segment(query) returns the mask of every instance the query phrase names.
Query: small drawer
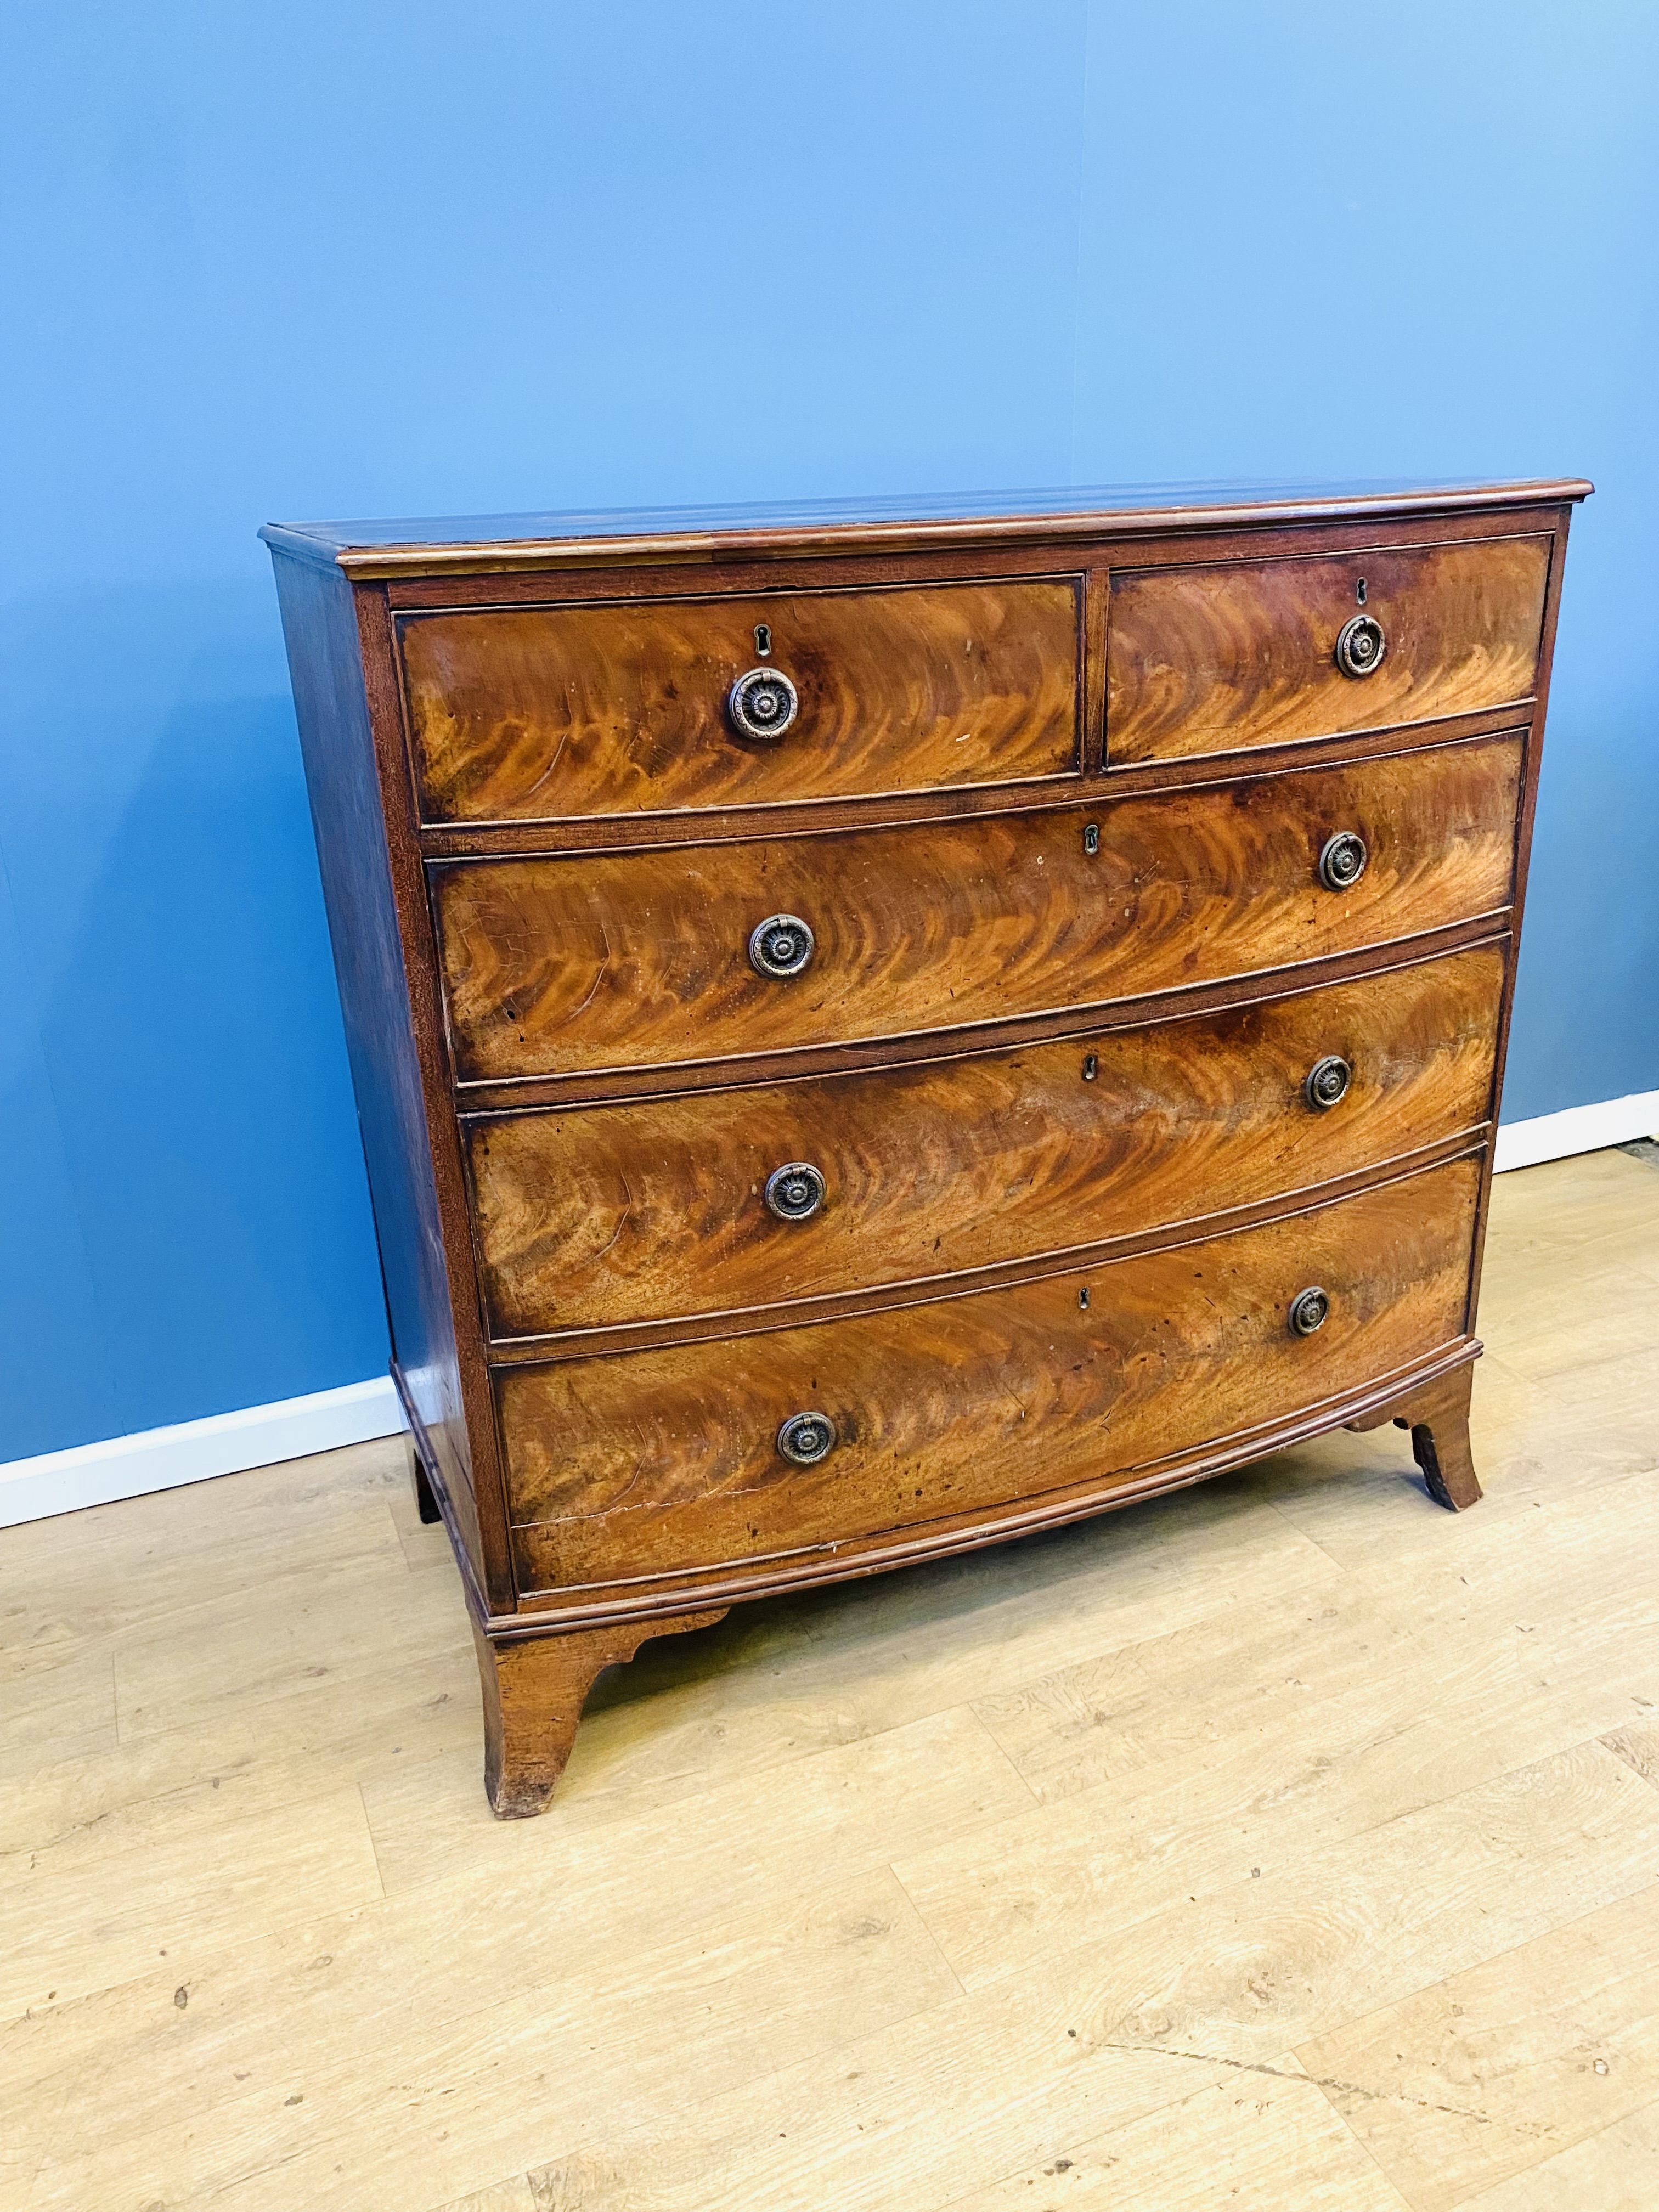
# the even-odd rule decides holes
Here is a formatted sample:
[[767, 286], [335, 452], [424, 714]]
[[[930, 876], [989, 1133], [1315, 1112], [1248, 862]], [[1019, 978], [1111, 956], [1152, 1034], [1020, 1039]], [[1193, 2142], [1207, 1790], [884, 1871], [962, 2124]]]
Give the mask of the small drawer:
[[726, 808], [1029, 781], [1079, 771], [1081, 580], [1062, 579], [408, 614], [398, 623], [410, 737], [424, 819], [436, 823], [513, 821]]
[[1548, 574], [1550, 539], [1541, 536], [1114, 572], [1110, 582], [1107, 661], [1107, 752], [1109, 766], [1250, 748], [1464, 714], [1528, 701], [1534, 689]]
[[1149, 1467], [1258, 1431], [1425, 1358], [1462, 1335], [1480, 1164], [1468, 1159], [1255, 1229], [1019, 1285], [827, 1323], [615, 1357], [497, 1369], [495, 1382], [521, 1589], [568, 1589], [811, 1552], [964, 1515], [985, 1516], [1077, 1483], [1109, 1488]]
[[915, 825], [620, 854], [433, 862], [431, 877], [455, 1071], [463, 1084], [627, 1069], [656, 1069], [948, 1030], [1170, 990], [1409, 937], [1506, 906], [1510, 897], [1522, 740], [1508, 737], [1167, 793]]
[[636, 1103], [473, 1116], [465, 1121], [485, 1319], [496, 1340], [761, 1308], [953, 1274], [1137, 1233], [1315, 1187], [1480, 1125], [1486, 1117], [1504, 963], [1502, 948], [1489, 946], [1224, 1013], [986, 1054]]

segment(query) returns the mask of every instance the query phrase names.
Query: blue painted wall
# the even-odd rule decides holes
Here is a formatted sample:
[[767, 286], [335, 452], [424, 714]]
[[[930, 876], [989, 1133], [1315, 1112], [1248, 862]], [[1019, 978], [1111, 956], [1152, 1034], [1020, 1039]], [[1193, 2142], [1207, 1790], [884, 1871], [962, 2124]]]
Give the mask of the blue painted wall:
[[0, 1459], [330, 1386], [379, 1371], [386, 1351], [372, 1240], [273, 596], [255, 526], [264, 519], [1183, 478], [1589, 472], [1601, 489], [1574, 533], [1508, 1107], [1514, 1116], [1659, 1085], [1659, 628], [1652, 611], [1659, 555], [1659, 171], [1650, 122], [1659, 15], [1645, 0], [1472, 0], [1346, 14], [1307, 0], [1236, 9], [1214, 0], [924, 0], [781, 4], [299, 0], [262, 11], [161, 0], [140, 11], [64, 0], [12, 21], [1, 107], [7, 477], [0, 666]]

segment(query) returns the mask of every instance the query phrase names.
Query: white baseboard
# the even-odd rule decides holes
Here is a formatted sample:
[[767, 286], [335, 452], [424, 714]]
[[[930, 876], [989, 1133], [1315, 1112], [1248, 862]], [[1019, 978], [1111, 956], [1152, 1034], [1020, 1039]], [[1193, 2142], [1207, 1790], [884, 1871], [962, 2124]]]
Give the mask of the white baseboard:
[[233, 1412], [0, 1464], [0, 1528], [394, 1434], [404, 1425], [392, 1382], [386, 1376]]
[[1494, 1172], [1502, 1173], [1580, 1153], [1599, 1150], [1659, 1133], [1659, 1090], [1577, 1107], [1536, 1118], [1499, 1125], [1495, 1145]]
[[[404, 1424], [391, 1379], [377, 1379], [0, 1465], [0, 1528], [395, 1434]], [[1659, 1133], [1659, 1090], [1501, 1126], [1497, 1135], [1495, 1171], [1504, 1172]]]

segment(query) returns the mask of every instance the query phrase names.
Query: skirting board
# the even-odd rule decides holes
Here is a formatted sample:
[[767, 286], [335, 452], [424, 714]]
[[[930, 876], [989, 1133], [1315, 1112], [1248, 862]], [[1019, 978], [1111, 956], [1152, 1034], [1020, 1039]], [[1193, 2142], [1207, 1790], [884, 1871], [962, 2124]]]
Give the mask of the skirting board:
[[402, 1413], [389, 1376], [0, 1465], [0, 1528], [395, 1434], [403, 1428]]
[[[378, 1378], [318, 1393], [0, 1465], [0, 1528], [396, 1434], [403, 1424], [390, 1378]], [[1499, 1127], [1494, 1170], [1500, 1173], [1659, 1133], [1659, 1090]]]
[[1659, 1134], [1659, 1090], [1608, 1101], [1571, 1108], [1550, 1115], [1499, 1126], [1495, 1144], [1494, 1173], [1502, 1173], [1573, 1155], [1600, 1150]]

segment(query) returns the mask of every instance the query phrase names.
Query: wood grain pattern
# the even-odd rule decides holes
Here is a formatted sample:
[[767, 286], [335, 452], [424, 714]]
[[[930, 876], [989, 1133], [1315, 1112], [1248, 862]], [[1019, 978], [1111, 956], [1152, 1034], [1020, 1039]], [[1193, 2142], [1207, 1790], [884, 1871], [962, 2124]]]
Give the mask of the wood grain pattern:
[[[415, 766], [429, 819], [455, 822], [710, 808], [1060, 775], [1078, 770], [1080, 580], [1065, 579], [471, 611], [404, 617], [399, 626]], [[740, 740], [727, 721], [725, 700], [734, 680], [757, 663], [756, 625], [769, 626], [772, 665], [790, 676], [800, 701], [797, 720], [775, 744]]]
[[[1502, 908], [1510, 895], [1522, 746], [1513, 736], [1150, 797], [932, 825], [626, 854], [434, 864], [431, 872], [456, 1071], [462, 1082], [690, 1062], [943, 1030], [1188, 986], [1399, 939]], [[758, 976], [746, 957], [750, 929], [775, 911], [800, 915], [817, 935], [811, 968], [785, 982]], [[1371, 859], [1356, 888], [1334, 895], [1319, 884], [1317, 858], [1328, 836], [1349, 828], [1364, 836]], [[1085, 851], [1085, 824], [1099, 823], [1099, 851]]]
[[[950, 2205], [948, 2212], [1212, 2212], [1220, 2203], [1231, 2212], [1413, 2212], [1332, 2111], [1322, 2091], [1285, 2052], [1280, 2063], [1222, 2069], [1224, 2078], [1203, 2088], [1191, 2084], [1179, 2100], [1105, 2130], [1086, 2141], [1067, 2136], [1064, 2159], [1052, 2151]], [[1190, 2070], [1198, 2080], [1207, 2080], [1216, 2062], [1200, 2057]], [[571, 2212], [599, 2212], [592, 2202]]]
[[[996, 1291], [746, 1339], [497, 1371], [497, 1385], [523, 1588], [574, 1587], [786, 1553], [1015, 1501], [1097, 1471], [1103, 1486], [1139, 1467], [1311, 1405], [1420, 1359], [1461, 1334], [1479, 1164], [1462, 1161], [1265, 1227]], [[842, 1440], [816, 1468], [792, 1465], [775, 1445], [780, 1422], [802, 1407], [829, 1414]], [[1331, 1316], [1315, 1336], [1290, 1333], [1288, 1304], [1309, 1284], [1330, 1294]]]
[[1389, 1423], [1410, 1432], [1413, 1450], [1430, 1497], [1448, 1510], [1463, 1510], [1483, 1496], [1473, 1462], [1469, 1429], [1473, 1369], [1466, 1364], [1409, 1391], [1403, 1397], [1346, 1425], [1361, 1434]]
[[[1221, 506], [1072, 494], [942, 508], [544, 518], [538, 523], [271, 530], [356, 1066], [400, 1376], [426, 1481], [407, 1517], [436, 1504], [455, 1547], [489, 1664], [526, 1631], [620, 1633], [766, 1590], [860, 1575], [1101, 1510], [1382, 1410], [1401, 1414], [1443, 1503], [1478, 1495], [1463, 1426], [1488, 1121], [1496, 1107], [1569, 503], [1589, 487], [1565, 482], [1388, 495], [1252, 495]], [[780, 745], [738, 741], [726, 723], [732, 678], [768, 658], [799, 686], [803, 713]], [[1283, 1332], [1284, 1266], [1376, 1217], [1363, 1269], [1340, 1237], [1318, 1267], [1342, 1311], [1305, 1345]], [[774, 1146], [830, 1167], [830, 1200], [818, 1221], [787, 1229], [757, 1210]], [[828, 1465], [780, 1475], [775, 1428], [824, 1384], [852, 1407]], [[1333, 1121], [1285, 1103], [1345, 1009], [1359, 1085]], [[780, 912], [811, 923], [817, 955], [793, 981], [754, 974], [749, 933]], [[1335, 672], [1335, 632], [1361, 598], [1389, 640], [1374, 678]], [[1339, 829], [1365, 838], [1370, 866], [1346, 894], [1319, 885], [1319, 851]], [[579, 1701], [571, 1642], [550, 1705], [562, 1745]], [[543, 1793], [545, 1743], [515, 1781], [499, 1772], [498, 1796]], [[1091, 1274], [1111, 1291], [1097, 1340], [1078, 1334], [1087, 1316]]]
[[[1487, 2190], [1659, 2099], [1659, 1889], [1644, 1892], [1543, 1934], [1498, 1960], [1486, 1960], [1304, 2046], [1297, 2055], [1309, 2072], [1329, 2082], [1331, 2100], [1356, 2136], [1421, 2212], [1452, 2212]], [[1611, 2160], [1602, 2186], [1519, 2201], [1601, 2211], [1619, 2200]], [[1651, 2203], [1659, 2158], [1646, 2166], [1646, 2190], [1625, 2200], [1635, 2207]], [[1443, 2095], [1449, 2080], [1463, 2085], [1459, 2100]]]
[[[1504, 951], [1495, 945], [1219, 1015], [950, 1060], [634, 1104], [479, 1117], [467, 1127], [485, 1314], [498, 1339], [757, 1307], [953, 1273], [1037, 1253], [1063, 1251], [1327, 1182], [1480, 1123], [1487, 1109]], [[791, 1160], [815, 1164], [828, 1184], [821, 1211], [802, 1224], [775, 1219], [763, 1201], [767, 1176]], [[1328, 1112], [1310, 1109], [1303, 1086], [1315, 1060], [1340, 1054], [1354, 1071], [1346, 1097]]]
[[1480, 1499], [1482, 1493], [1474, 1465], [1469, 1431], [1469, 1413], [1474, 1370], [1466, 1367], [1440, 1379], [1430, 1389], [1403, 1401], [1395, 1418], [1396, 1425], [1409, 1430], [1413, 1453], [1431, 1497], [1448, 1510], [1463, 1510]]
[[[1457, 714], [1529, 698], [1539, 660], [1551, 540], [1538, 535], [1414, 548], [1359, 550], [1318, 559], [1288, 557], [1113, 573], [1108, 641], [1108, 759], [1112, 764], [1242, 748]], [[1339, 631], [1361, 607], [1383, 626], [1386, 655], [1371, 675], [1345, 677], [1334, 660]]]
[[630, 1661], [648, 1637], [708, 1626], [724, 1617], [724, 1607], [668, 1620], [502, 1643], [491, 1640], [474, 1625], [474, 1638], [480, 1673], [485, 1723], [485, 1789], [493, 1813], [503, 1819], [532, 1817], [544, 1809], [568, 1761], [586, 1697], [605, 1667]]

